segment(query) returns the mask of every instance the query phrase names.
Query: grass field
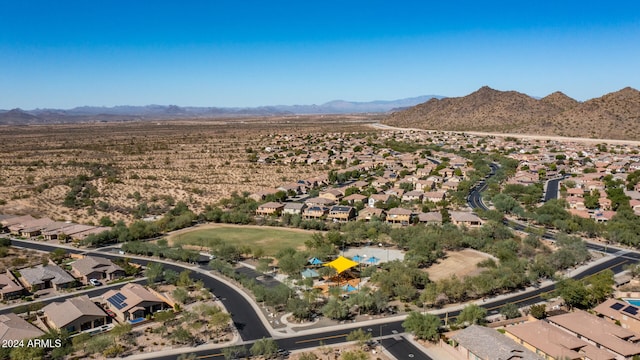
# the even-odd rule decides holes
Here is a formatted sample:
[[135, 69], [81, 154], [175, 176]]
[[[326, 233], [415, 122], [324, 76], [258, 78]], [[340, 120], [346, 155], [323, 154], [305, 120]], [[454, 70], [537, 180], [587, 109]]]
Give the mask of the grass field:
[[202, 228], [178, 233], [173, 235], [168, 238], [170, 244], [191, 245], [204, 245], [217, 238], [223, 240], [224, 242], [238, 246], [262, 247], [265, 251], [265, 255], [274, 255], [284, 248], [291, 247], [295, 249], [304, 249], [304, 242], [312, 237], [312, 232], [301, 231], [264, 227], [242, 226], [214, 225], [210, 225]]

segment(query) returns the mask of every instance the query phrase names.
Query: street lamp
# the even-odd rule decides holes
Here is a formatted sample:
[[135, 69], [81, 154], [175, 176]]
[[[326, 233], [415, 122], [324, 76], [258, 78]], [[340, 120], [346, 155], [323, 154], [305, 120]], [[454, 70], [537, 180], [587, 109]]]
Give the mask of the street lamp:
[[386, 324], [381, 324], [380, 327], [380, 335], [378, 336], [382, 337], [382, 328], [388, 325]]

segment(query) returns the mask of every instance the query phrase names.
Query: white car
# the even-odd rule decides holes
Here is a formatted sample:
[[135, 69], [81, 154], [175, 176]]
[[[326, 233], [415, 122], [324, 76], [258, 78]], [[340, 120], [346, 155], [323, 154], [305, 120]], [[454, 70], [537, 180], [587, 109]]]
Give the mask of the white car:
[[101, 286], [102, 284], [99, 280], [95, 279], [90, 279], [89, 282], [91, 285], [96, 286]]

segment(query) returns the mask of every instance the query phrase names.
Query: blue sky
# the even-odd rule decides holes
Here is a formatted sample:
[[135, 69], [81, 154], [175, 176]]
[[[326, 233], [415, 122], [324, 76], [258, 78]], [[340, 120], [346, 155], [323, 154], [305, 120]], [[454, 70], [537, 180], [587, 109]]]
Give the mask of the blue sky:
[[243, 106], [309, 104], [339, 99], [358, 101], [387, 100], [430, 94], [461, 97], [485, 85], [501, 90], [516, 90], [538, 97], [559, 90], [578, 100], [586, 100], [628, 86], [640, 88], [640, 2], [634, 1], [428, 1], [228, 1], [224, 0], [198, 1], [52, 1], [6, 0], [0, 8], [0, 109], [67, 108], [85, 105], [96, 106], [170, 104], [185, 106]]

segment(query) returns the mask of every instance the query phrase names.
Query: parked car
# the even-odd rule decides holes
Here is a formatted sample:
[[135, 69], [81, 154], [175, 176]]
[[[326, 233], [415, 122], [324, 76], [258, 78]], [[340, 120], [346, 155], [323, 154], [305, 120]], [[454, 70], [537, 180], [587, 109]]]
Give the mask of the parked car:
[[96, 286], [101, 286], [102, 284], [99, 280], [95, 279], [90, 279], [89, 282], [91, 285]]

